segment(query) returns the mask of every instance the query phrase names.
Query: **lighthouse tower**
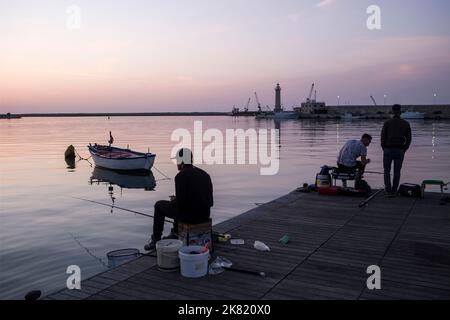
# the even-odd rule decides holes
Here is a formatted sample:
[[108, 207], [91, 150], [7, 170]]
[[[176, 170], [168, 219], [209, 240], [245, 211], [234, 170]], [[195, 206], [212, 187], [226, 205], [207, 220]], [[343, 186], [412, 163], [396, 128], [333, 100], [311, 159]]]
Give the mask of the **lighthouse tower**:
[[281, 88], [279, 83], [277, 83], [277, 85], [275, 89], [275, 106], [274, 111], [276, 112], [280, 112], [282, 111], [281, 102]]

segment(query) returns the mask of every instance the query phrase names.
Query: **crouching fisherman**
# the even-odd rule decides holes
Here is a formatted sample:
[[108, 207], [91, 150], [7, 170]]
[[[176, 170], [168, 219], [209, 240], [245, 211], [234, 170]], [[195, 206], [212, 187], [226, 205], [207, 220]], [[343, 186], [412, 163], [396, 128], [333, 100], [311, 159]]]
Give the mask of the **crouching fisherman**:
[[[365, 133], [360, 140], [351, 140], [347, 141], [340, 151], [338, 156], [337, 163], [338, 167], [341, 172], [355, 172], [357, 169], [361, 175], [364, 171], [366, 165], [371, 162], [367, 157], [367, 147], [371, 144], [372, 138], [369, 134]], [[361, 157], [360, 161], [356, 160]]]
[[207, 222], [210, 216], [210, 209], [213, 205], [213, 188], [210, 175], [201, 169], [193, 166], [193, 158], [191, 150], [186, 148], [181, 148], [177, 153], [175, 158], [179, 172], [175, 178], [175, 196], [169, 201], [161, 200], [155, 203], [154, 210], [154, 214], [153, 233], [149, 242], [144, 247], [145, 250], [150, 251], [154, 250], [156, 246], [156, 242], [161, 239], [164, 227], [164, 222], [166, 217], [174, 219], [174, 223], [171, 235], [165, 238], [175, 238], [179, 221], [187, 223], [197, 224]]

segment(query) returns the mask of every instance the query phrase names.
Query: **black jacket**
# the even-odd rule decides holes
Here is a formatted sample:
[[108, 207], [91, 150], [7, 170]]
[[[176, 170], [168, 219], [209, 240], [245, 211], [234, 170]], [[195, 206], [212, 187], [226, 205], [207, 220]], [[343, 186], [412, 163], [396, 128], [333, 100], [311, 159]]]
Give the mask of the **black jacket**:
[[381, 132], [381, 145], [383, 149], [388, 148], [392, 148], [401, 149], [404, 151], [408, 150], [411, 143], [411, 131], [410, 124], [406, 121], [398, 117], [394, 117], [393, 119], [388, 120], [385, 122]]
[[189, 223], [196, 223], [206, 221], [210, 216], [210, 209], [213, 205], [213, 188], [210, 176], [203, 170], [193, 166], [187, 166], [177, 174], [175, 178], [176, 200], [176, 205], [182, 216], [179, 220]]

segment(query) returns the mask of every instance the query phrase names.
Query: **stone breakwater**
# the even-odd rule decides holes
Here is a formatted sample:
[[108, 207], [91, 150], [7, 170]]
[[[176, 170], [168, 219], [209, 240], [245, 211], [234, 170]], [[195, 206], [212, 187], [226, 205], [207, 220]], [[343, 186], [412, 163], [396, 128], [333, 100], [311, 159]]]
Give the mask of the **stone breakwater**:
[[[391, 105], [380, 105], [376, 106], [372, 105], [331, 105], [326, 107], [327, 113], [323, 114], [300, 114], [300, 117], [311, 118], [335, 118], [356, 117], [368, 119], [383, 119], [391, 117]], [[402, 112], [420, 112], [425, 114], [425, 119], [450, 119], [450, 105], [440, 104], [442, 105], [402, 105]]]

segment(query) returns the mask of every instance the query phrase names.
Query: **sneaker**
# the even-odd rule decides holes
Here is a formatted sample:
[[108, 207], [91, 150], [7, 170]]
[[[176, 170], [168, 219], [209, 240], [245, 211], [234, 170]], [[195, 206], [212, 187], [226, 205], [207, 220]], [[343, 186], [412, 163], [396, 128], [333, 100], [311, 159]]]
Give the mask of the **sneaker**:
[[156, 243], [160, 240], [153, 239], [153, 237], [152, 237], [150, 242], [148, 243], [144, 246], [144, 250], [149, 251], [154, 251], [156, 248]]

